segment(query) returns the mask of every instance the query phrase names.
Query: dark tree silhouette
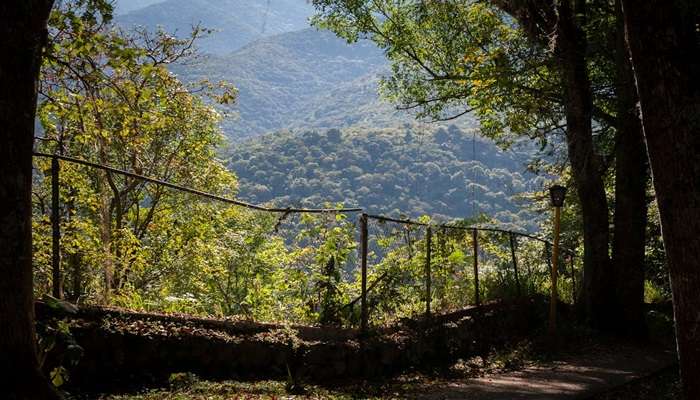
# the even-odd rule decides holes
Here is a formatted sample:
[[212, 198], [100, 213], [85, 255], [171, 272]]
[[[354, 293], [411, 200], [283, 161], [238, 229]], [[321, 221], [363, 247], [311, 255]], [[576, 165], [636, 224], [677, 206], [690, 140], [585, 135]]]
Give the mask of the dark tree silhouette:
[[52, 386], [42, 375], [38, 363], [34, 323], [33, 299], [31, 216], [32, 153], [37, 95], [37, 85], [43, 50], [47, 35], [47, 20], [54, 0], [9, 0], [0, 2], [0, 98], [0, 198], [0, 322], [0, 367], [4, 381], [0, 388], [5, 398], [16, 399], [47, 399], [60, 398]]
[[617, 28], [614, 50], [616, 67], [617, 119], [615, 147], [615, 197], [612, 252], [612, 260], [616, 299], [614, 306], [619, 315], [613, 328], [620, 333], [631, 336], [643, 335], [646, 333], [643, 308], [644, 292], [645, 234], [647, 222], [647, 211], [646, 192], [648, 181], [647, 151], [645, 147], [642, 127], [637, 112], [637, 97], [632, 68], [624, 38], [624, 24], [620, 2], [617, 0], [615, 9]]
[[623, 0], [627, 43], [630, 50], [641, 107], [642, 121], [661, 218], [662, 232], [670, 273], [676, 329], [684, 394], [687, 399], [700, 399], [700, 302], [700, 160], [700, 47], [700, 4], [695, 0], [653, 0], [645, 1]]

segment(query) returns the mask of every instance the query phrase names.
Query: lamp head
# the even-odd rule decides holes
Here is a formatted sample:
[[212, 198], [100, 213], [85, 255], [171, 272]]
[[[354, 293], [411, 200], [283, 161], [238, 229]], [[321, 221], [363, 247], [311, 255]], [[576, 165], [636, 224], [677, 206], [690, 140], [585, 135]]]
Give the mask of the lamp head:
[[566, 188], [560, 185], [555, 185], [549, 188], [551, 205], [554, 207], [562, 207], [563, 205], [567, 190]]

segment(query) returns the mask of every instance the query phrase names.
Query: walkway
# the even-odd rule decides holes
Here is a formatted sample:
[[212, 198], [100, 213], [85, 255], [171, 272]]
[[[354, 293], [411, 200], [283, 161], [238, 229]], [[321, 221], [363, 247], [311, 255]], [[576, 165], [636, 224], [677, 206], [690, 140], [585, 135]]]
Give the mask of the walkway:
[[646, 376], [671, 365], [675, 362], [675, 356], [672, 351], [655, 348], [647, 348], [631, 346], [609, 345], [594, 348], [584, 355], [564, 356], [556, 360], [525, 368], [518, 371], [461, 381], [447, 381], [430, 384], [419, 389], [412, 398], [436, 400], [458, 399], [479, 400], [492, 400], [501, 399], [508, 400], [563, 399], [585, 399], [609, 390], [638, 378]]

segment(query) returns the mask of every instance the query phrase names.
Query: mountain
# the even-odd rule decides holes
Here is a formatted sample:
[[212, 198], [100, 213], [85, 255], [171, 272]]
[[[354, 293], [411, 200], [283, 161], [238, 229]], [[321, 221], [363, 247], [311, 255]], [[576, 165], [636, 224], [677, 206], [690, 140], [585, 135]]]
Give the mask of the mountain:
[[185, 37], [193, 26], [200, 24], [205, 28], [215, 30], [210, 36], [202, 39], [199, 45], [204, 53], [227, 54], [247, 44], [256, 39], [281, 33], [303, 29], [309, 27], [307, 19], [313, 13], [313, 7], [304, 0], [168, 0], [156, 2], [148, 0], [142, 4], [150, 4], [136, 9], [136, 0], [118, 0], [117, 10], [133, 10], [116, 17], [115, 22], [124, 27], [142, 26], [151, 29], [161, 25], [166, 31]]
[[521, 172], [533, 151], [503, 152], [490, 141], [478, 138], [473, 142], [472, 130], [479, 124], [469, 116], [462, 117], [455, 126], [440, 128], [416, 124], [412, 116], [381, 100], [377, 92], [380, 75], [390, 73], [384, 53], [370, 42], [364, 41], [350, 45], [329, 32], [309, 28], [306, 19], [312, 12], [303, 0], [271, 0], [269, 9], [266, 1], [242, 0], [167, 0], [118, 17], [121, 24], [138, 23], [151, 27], [161, 23], [166, 29], [184, 31], [194, 22], [201, 20], [205, 26], [222, 30], [200, 44], [205, 54], [170, 69], [185, 82], [227, 80], [239, 89], [235, 118], [228, 116], [221, 124], [232, 145], [226, 152], [230, 167], [240, 177], [240, 197], [255, 203], [271, 202], [284, 205], [318, 206], [327, 201], [365, 207], [369, 212], [416, 217], [425, 214], [436, 215], [445, 219], [471, 217], [475, 212], [489, 215], [504, 223], [528, 230], [537, 230], [537, 219], [517, 197], [522, 192], [540, 188], [540, 178]]
[[537, 218], [525, 208], [518, 195], [542, 187], [542, 179], [531, 174], [519, 172], [523, 170], [522, 159], [528, 158], [530, 150], [504, 152], [493, 144], [453, 125], [425, 131], [415, 124], [401, 127], [381, 129], [309, 130], [297, 134], [282, 132], [266, 135], [240, 143], [232, 148], [229, 166], [239, 177], [241, 198], [257, 203], [270, 202], [280, 206], [293, 205], [316, 207], [328, 202], [363, 207], [370, 213], [380, 213], [398, 217], [403, 214], [412, 218], [427, 214], [443, 219], [466, 218], [483, 213], [507, 225], [531, 231], [537, 230]]
[[[326, 129], [356, 126], [370, 128], [395, 126], [399, 122], [412, 122], [413, 118], [405, 112], [397, 112], [394, 106], [381, 100], [377, 94], [379, 77], [388, 72], [388, 63], [382, 51], [369, 41], [348, 44], [330, 32], [308, 27], [307, 16], [312, 13], [311, 7], [303, 0], [270, 0], [268, 9], [267, 2], [258, 0], [167, 0], [119, 17], [118, 23], [124, 25], [140, 24], [153, 29], [159, 24], [169, 31], [186, 32], [195, 20], [201, 20], [206, 27], [226, 26], [223, 30], [202, 41], [198, 45], [204, 54], [181, 65], [173, 66], [172, 70], [184, 81], [195, 82], [205, 79], [212, 81], [226, 80], [240, 89], [235, 118], [228, 116], [221, 124], [230, 140], [237, 141], [282, 129], [302, 130], [310, 128]], [[262, 36], [259, 24], [267, 21], [268, 28]], [[467, 127], [475, 126], [471, 120], [464, 119], [460, 122]]]
[[213, 81], [226, 80], [233, 83], [239, 90], [238, 108], [239, 120], [228, 120], [223, 124], [228, 136], [236, 140], [280, 129], [345, 127], [357, 124], [369, 126], [390, 126], [406, 116], [397, 114], [391, 105], [381, 102], [377, 93], [378, 75], [386, 69], [387, 63], [381, 51], [368, 41], [350, 45], [329, 32], [309, 28], [301, 31], [285, 33], [256, 41], [226, 56], [208, 55], [173, 69], [183, 80], [209, 79]]

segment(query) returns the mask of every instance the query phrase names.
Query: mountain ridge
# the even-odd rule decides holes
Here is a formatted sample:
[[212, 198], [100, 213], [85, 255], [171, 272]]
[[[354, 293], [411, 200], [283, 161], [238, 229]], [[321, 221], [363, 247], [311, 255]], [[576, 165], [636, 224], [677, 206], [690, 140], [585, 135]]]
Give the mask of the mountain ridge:
[[381, 51], [368, 42], [350, 45], [329, 32], [309, 28], [299, 31], [289, 32], [257, 40], [227, 55], [204, 55], [194, 62], [173, 68], [174, 72], [184, 80], [189, 81], [208, 79], [213, 81], [224, 80], [232, 82], [239, 90], [237, 109], [240, 119], [224, 121], [224, 128], [230, 138], [235, 141], [272, 131], [283, 129], [325, 128], [347, 127], [364, 120], [366, 126], [373, 124], [383, 127], [394, 125], [398, 121], [403, 121], [406, 117], [396, 115], [394, 107], [380, 99], [376, 89], [379, 75], [387, 69], [387, 62]]
[[[122, 27], [142, 26], [152, 29], [161, 26], [167, 31], [180, 37], [188, 35], [193, 26], [201, 25], [201, 27], [215, 31], [211, 35], [201, 40], [198, 44], [204, 52], [223, 55], [235, 50], [256, 39], [281, 33], [299, 30], [308, 27], [308, 17], [313, 13], [313, 8], [303, 0], [268, 0], [264, 2], [257, 0], [163, 0], [116, 16], [115, 22]], [[124, 6], [133, 6], [133, 2], [126, 2]]]

